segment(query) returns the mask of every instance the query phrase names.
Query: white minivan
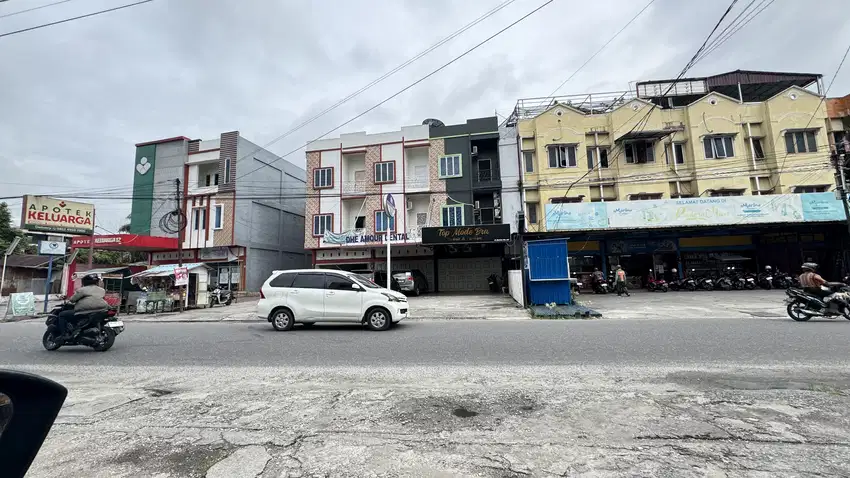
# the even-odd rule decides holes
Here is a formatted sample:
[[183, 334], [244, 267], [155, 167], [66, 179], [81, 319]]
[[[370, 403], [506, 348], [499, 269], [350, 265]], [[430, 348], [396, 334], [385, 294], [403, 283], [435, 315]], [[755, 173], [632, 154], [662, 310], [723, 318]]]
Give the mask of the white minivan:
[[274, 271], [261, 288], [261, 298], [258, 304], [258, 316], [270, 322], [277, 331], [290, 331], [296, 322], [309, 326], [319, 322], [344, 322], [365, 324], [370, 330], [388, 330], [392, 324], [408, 317], [408, 301], [403, 294], [383, 288], [357, 274], [338, 270], [307, 269], [297, 270]]

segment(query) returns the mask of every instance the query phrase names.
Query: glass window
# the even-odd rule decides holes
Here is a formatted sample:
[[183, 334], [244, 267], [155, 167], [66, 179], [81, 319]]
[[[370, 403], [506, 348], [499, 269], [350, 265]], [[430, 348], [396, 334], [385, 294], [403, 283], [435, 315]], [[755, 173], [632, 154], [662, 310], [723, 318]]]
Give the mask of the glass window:
[[321, 215], [315, 215], [313, 218], [313, 236], [322, 236], [327, 231], [332, 232], [332, 215], [328, 214]]
[[597, 160], [596, 155], [596, 147], [591, 147], [587, 149], [588, 169], [592, 169], [595, 167], [602, 169], [608, 168], [608, 148], [599, 148], [599, 160]]
[[383, 211], [376, 211], [375, 216], [375, 232], [382, 232], [395, 231], [395, 218], [387, 214]]
[[527, 152], [523, 152], [523, 156], [525, 168], [525, 172], [530, 173], [534, 172], [534, 153], [529, 151], [525, 151]]
[[711, 136], [703, 139], [705, 154], [706, 159], [721, 159], [734, 157], [734, 141], [732, 136]]
[[379, 162], [375, 164], [375, 183], [395, 182], [395, 162]]
[[284, 272], [273, 278], [269, 285], [272, 287], [282, 288], [286, 288], [291, 287], [294, 279], [297, 273]]
[[216, 205], [214, 211], [214, 229], [223, 229], [223, 205]]
[[760, 138], [752, 138], [752, 144], [753, 154], [756, 160], [765, 158]]
[[372, 281], [360, 276], [351, 276], [352, 280], [367, 288], [373, 288], [371, 289], [381, 288], [380, 286], [373, 282]]
[[554, 145], [548, 147], [549, 161], [549, 168], [562, 168], [577, 167], [576, 148], [574, 145]]
[[654, 154], [654, 143], [649, 141], [633, 141], [624, 145], [626, 156], [626, 163], [631, 164], [637, 164], [650, 163], [655, 161]]
[[225, 159], [224, 170], [224, 183], [226, 184], [230, 183], [231, 179], [231, 160], [229, 157]]
[[325, 274], [321, 273], [298, 273], [295, 278], [292, 284], [291, 288], [318, 289], [325, 289]]
[[320, 188], [329, 188], [333, 187], [333, 167], [328, 167], [326, 168], [318, 168], [314, 169], [313, 187], [317, 189]]
[[442, 210], [442, 215], [441, 220], [442, 226], [448, 227], [451, 226], [463, 226], [463, 205], [457, 205], [455, 206], [444, 206]]
[[345, 277], [340, 276], [333, 274], [327, 274], [327, 284], [326, 288], [332, 290], [342, 290], [353, 291], [352, 287], [353, 281]]
[[809, 130], [807, 131], [802, 131], [786, 132], [785, 135], [786, 150], [788, 154], [812, 153], [817, 151], [816, 130]]
[[527, 203], [528, 216], [528, 220], [529, 224], [538, 224], [538, 203]]
[[684, 159], [684, 151], [683, 144], [679, 143], [673, 143], [673, 151], [676, 164], [684, 164], [685, 160]]
[[440, 157], [439, 170], [439, 177], [442, 178], [462, 177], [462, 155], [458, 154], [450, 155]]

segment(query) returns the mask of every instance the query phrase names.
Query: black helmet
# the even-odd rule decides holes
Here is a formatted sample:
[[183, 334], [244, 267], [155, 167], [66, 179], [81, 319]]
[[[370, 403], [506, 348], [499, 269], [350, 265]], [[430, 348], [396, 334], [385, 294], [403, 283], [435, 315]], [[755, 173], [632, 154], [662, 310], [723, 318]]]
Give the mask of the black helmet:
[[816, 271], [818, 267], [818, 263], [808, 262], [807, 262], [802, 264], [801, 268], [805, 271], [809, 271], [814, 272]]
[[98, 275], [96, 274], [86, 274], [81, 280], [82, 286], [96, 285], [99, 283], [100, 279]]

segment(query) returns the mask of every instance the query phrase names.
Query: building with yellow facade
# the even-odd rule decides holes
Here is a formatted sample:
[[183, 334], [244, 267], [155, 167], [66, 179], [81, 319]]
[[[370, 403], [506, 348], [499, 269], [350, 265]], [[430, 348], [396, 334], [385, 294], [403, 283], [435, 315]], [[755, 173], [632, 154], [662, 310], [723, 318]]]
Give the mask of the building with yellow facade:
[[844, 216], [832, 193], [835, 183], [830, 159], [832, 138], [819, 74], [738, 71], [708, 77], [638, 82], [632, 91], [519, 100], [507, 124], [517, 128], [522, 174], [520, 184], [527, 237], [570, 236], [572, 269], [576, 275], [589, 273], [595, 267], [627, 266], [639, 282], [652, 273], [672, 276], [671, 269], [704, 275], [736, 267], [754, 272], [767, 264], [793, 271], [805, 259], [834, 263], [826, 236]]

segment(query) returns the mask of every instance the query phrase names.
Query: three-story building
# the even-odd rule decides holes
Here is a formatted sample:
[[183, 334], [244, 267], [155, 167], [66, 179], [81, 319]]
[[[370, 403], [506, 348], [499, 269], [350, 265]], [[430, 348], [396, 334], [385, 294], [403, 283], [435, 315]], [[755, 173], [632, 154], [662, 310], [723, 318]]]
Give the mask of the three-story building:
[[[212, 283], [230, 284], [234, 289], [257, 291], [273, 270], [303, 267], [310, 262], [303, 248], [305, 171], [240, 136], [238, 131], [231, 131], [211, 140], [193, 140], [183, 136], [136, 144], [133, 197], [130, 230], [133, 234], [181, 238], [184, 263], [205, 263], [211, 267]], [[186, 219], [184, 228], [178, 233], [166, 218], [176, 207], [176, 179], [181, 181], [181, 209]], [[179, 258], [178, 251], [152, 252], [151, 264], [175, 264]]]
[[[573, 271], [579, 274], [623, 264], [637, 278], [654, 273], [669, 276], [672, 268], [698, 273], [716, 272], [730, 267], [753, 271], [767, 264], [793, 271], [806, 259], [828, 262], [830, 224], [840, 219], [830, 194], [808, 195], [832, 191], [834, 183], [826, 125], [826, 108], [821, 95], [821, 74], [736, 71], [708, 77], [637, 82], [635, 91], [520, 100], [509, 122], [517, 128], [523, 167], [522, 190], [527, 232], [542, 237], [570, 233]], [[803, 223], [820, 221], [816, 229]]]
[[[510, 208], [506, 210], [502, 195], [502, 171], [517, 171], [516, 149], [503, 168], [500, 147], [499, 127], [495, 117], [470, 120], [463, 124], [447, 126], [436, 120], [427, 121], [424, 125], [404, 127], [398, 131], [374, 134], [361, 132], [313, 142], [307, 145], [307, 170], [311, 180], [307, 186], [307, 223], [304, 239], [306, 248], [313, 251], [314, 265], [321, 267], [337, 267], [349, 270], [384, 270], [386, 261], [386, 241], [390, 242], [393, 271], [421, 270], [427, 277], [431, 291], [454, 291], [485, 290], [489, 274], [503, 275], [506, 244], [516, 230], [515, 216], [520, 207], [518, 194], [512, 194]], [[382, 204], [389, 193], [398, 207], [394, 218], [386, 214]]]

